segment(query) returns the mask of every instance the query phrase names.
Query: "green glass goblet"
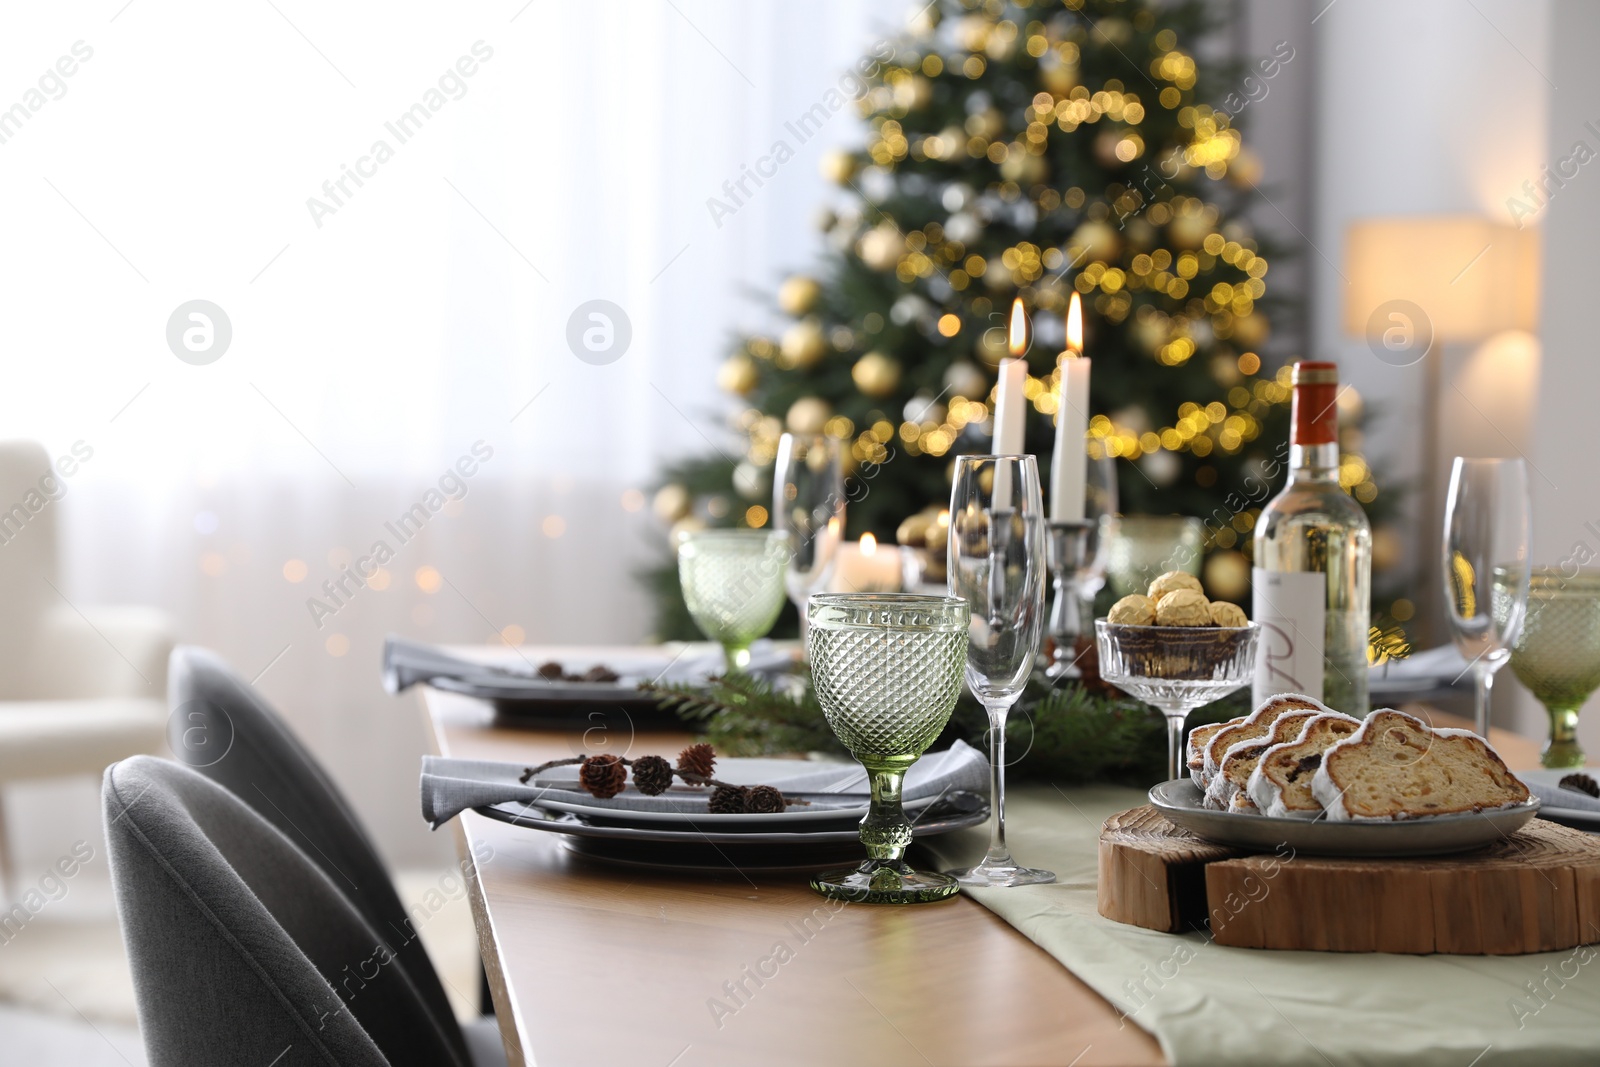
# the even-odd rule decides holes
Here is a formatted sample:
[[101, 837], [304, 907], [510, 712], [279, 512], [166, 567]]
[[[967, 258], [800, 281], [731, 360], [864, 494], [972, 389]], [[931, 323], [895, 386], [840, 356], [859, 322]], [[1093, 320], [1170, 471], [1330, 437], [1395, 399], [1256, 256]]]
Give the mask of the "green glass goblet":
[[785, 602], [785, 573], [792, 539], [785, 533], [761, 530], [706, 530], [681, 535], [678, 548], [680, 582], [688, 609], [702, 633], [723, 646], [729, 672], [744, 672], [750, 661], [749, 644], [770, 632]]
[[1585, 756], [1575, 737], [1580, 708], [1600, 684], [1600, 571], [1536, 567], [1530, 575], [1526, 617], [1509, 661], [1514, 674], [1545, 707], [1551, 722], [1551, 736], [1541, 754], [1542, 765], [1548, 768], [1584, 767]]
[[955, 895], [960, 887], [950, 875], [912, 870], [902, 858], [913, 837], [901, 805], [903, 775], [942, 731], [960, 694], [968, 640], [969, 608], [960, 598], [903, 594], [815, 594], [809, 599], [807, 644], [816, 694], [832, 730], [870, 774], [870, 810], [860, 825], [860, 838], [869, 856], [860, 866], [821, 873], [811, 879], [812, 889], [831, 898], [867, 903], [906, 904], [933, 902]]

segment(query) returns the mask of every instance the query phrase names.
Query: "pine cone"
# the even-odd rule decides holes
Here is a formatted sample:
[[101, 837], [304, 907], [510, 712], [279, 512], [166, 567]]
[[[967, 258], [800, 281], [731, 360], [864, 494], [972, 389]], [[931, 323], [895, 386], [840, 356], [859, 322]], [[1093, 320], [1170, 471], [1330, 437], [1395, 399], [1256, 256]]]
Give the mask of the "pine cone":
[[712, 793], [709, 800], [709, 811], [713, 814], [741, 814], [747, 812], [748, 791], [743, 787], [723, 785], [716, 788]]
[[666, 791], [672, 785], [674, 774], [671, 766], [663, 757], [652, 755], [645, 755], [632, 760], [632, 774], [634, 784], [640, 792], [648, 796], [656, 796]]
[[715, 752], [710, 744], [698, 743], [687, 747], [679, 753], [677, 767], [680, 772], [704, 778], [713, 778], [715, 765]]
[[627, 768], [617, 756], [608, 753], [586, 758], [580, 766], [580, 784], [597, 798], [605, 799], [613, 797], [625, 788], [627, 777]]
[[1582, 773], [1575, 773], [1564, 776], [1559, 780], [1558, 787], [1561, 788], [1584, 793], [1596, 798], [1600, 798], [1600, 783], [1597, 783], [1593, 777]]
[[778, 788], [765, 785], [759, 785], [749, 789], [746, 801], [746, 809], [749, 813], [758, 814], [782, 813], [786, 808], [785, 798]]

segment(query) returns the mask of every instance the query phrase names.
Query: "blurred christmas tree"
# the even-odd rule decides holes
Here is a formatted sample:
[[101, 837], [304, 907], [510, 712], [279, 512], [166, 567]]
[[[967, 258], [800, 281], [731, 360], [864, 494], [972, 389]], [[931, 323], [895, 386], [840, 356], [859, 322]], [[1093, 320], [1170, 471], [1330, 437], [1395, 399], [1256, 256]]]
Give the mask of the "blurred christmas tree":
[[[1268, 353], [1269, 321], [1293, 310], [1267, 297], [1268, 252], [1243, 216], [1261, 171], [1225, 109], [1241, 107], [1238, 66], [1199, 64], [1195, 50], [1216, 25], [1205, 0], [1077, 0], [1031, 4], [1014, 0], [935, 0], [889, 50], [877, 49], [858, 106], [869, 127], [866, 148], [823, 161], [848, 203], [821, 216], [829, 253], [815, 274], [785, 280], [776, 303], [790, 323], [775, 336], [742, 337], [719, 371], [719, 385], [741, 402], [733, 426], [747, 438], [742, 459], [684, 463], [668, 470], [654, 504], [660, 518], [678, 526], [767, 524], [772, 464], [781, 433], [829, 434], [846, 443], [849, 469], [876, 464], [869, 491], [851, 493], [847, 534], [917, 541], [948, 497], [953, 455], [989, 451], [996, 364], [1005, 354], [1005, 315], [1017, 295], [1033, 313], [1027, 446], [1048, 467], [1064, 313], [1073, 288], [1086, 300], [1087, 353], [1093, 357], [1091, 444], [1118, 458], [1122, 512], [1208, 516], [1206, 581], [1212, 596], [1247, 602], [1251, 532], [1256, 513], [1281, 482], [1288, 426], [1288, 353]], [[675, 566], [656, 571], [659, 637], [696, 637], [678, 594]], [[1369, 469], [1347, 443], [1342, 481], [1365, 504], [1378, 497]]]

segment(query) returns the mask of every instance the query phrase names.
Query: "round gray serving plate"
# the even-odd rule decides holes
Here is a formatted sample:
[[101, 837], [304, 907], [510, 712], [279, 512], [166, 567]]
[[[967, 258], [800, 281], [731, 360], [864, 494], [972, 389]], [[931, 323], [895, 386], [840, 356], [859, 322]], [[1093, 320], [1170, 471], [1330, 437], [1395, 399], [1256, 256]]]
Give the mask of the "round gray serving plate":
[[1159, 783], [1148, 792], [1149, 800], [1170, 822], [1215, 843], [1256, 851], [1275, 851], [1285, 846], [1307, 854], [1359, 857], [1412, 857], [1441, 855], [1466, 851], [1496, 843], [1526, 825], [1540, 810], [1536, 797], [1517, 807], [1485, 812], [1380, 822], [1345, 822], [1275, 817], [1203, 808], [1203, 794], [1188, 778]]

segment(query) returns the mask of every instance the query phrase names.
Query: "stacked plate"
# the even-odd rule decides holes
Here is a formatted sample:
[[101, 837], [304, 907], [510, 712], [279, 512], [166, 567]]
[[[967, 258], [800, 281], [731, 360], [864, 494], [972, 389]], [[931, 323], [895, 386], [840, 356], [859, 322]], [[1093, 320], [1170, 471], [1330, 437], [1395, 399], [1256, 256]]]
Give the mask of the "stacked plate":
[[[537, 801], [510, 801], [475, 809], [487, 817], [520, 826], [564, 835], [568, 849], [612, 861], [693, 870], [813, 868], [820, 864], [862, 858], [857, 826], [867, 812], [870, 798], [866, 792], [788, 793], [808, 803], [770, 814], [711, 814], [702, 809], [705, 791], [676, 786], [658, 798], [641, 797], [631, 789], [606, 802], [568, 788], [569, 777], [552, 775], [533, 784], [551, 786]], [[917, 839], [981, 824], [988, 816], [987, 798], [966, 791], [950, 790], [904, 802]], [[724, 758], [717, 761], [717, 778], [738, 786], [779, 782], [796, 774], [795, 760]], [[691, 802], [680, 806], [691, 810], [672, 810], [674, 798]]]
[[1575, 774], [1586, 774], [1592, 779], [1600, 781], [1600, 768], [1585, 768], [1580, 770], [1539, 770], [1518, 772], [1518, 777], [1539, 795], [1543, 803], [1540, 813], [1541, 817], [1578, 829], [1600, 834], [1600, 799], [1559, 785], [1562, 778]]

